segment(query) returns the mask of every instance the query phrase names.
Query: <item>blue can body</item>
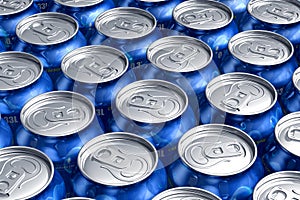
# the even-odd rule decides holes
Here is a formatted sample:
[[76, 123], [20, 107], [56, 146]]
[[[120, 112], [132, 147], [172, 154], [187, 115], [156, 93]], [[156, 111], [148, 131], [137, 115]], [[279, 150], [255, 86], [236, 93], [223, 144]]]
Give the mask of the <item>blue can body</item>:
[[[13, 45], [16, 41], [17, 40], [16, 31], [17, 24], [24, 18], [29, 16], [40, 12], [40, 10], [36, 4], [34, 3], [32, 3], [27, 9], [17, 13], [8, 15], [0, 15], [0, 41], [4, 44], [8, 51], [12, 49]], [[1, 48], [0, 46], [0, 50], [1, 52]]]
[[57, 137], [53, 137], [41, 136], [33, 133], [21, 126], [16, 130], [16, 137], [15, 141], [17, 145], [22, 146], [26, 146], [33, 147], [40, 150], [49, 156], [52, 161], [53, 161], [55, 169], [60, 173], [66, 183], [67, 196], [73, 196], [73, 189], [70, 182], [76, 171], [76, 162], [78, 153], [83, 145], [88, 141], [97, 136], [103, 133], [103, 129], [99, 123], [96, 116], [92, 123], [84, 130], [69, 136]]
[[94, 29], [95, 21], [96, 17], [100, 14], [106, 11], [115, 7], [114, 2], [111, 0], [105, 0], [95, 5], [88, 6], [82, 7], [74, 7], [61, 4], [59, 2], [53, 1], [50, 5], [48, 11], [51, 12], [58, 12], [67, 14], [71, 16], [75, 19], [76, 19], [79, 25], [79, 27], [81, 31], [86, 37], [88, 40], [88, 36], [90, 30]]
[[64, 56], [69, 52], [75, 49], [86, 45], [86, 41], [83, 35], [79, 30], [78, 33], [72, 39], [60, 44], [51, 46], [44, 46], [32, 45], [20, 40], [17, 43], [14, 48], [15, 51], [21, 51], [30, 53], [34, 55], [39, 58], [39, 59], [42, 63], [46, 72], [48, 72], [48, 73], [54, 83], [61, 73], [60, 64]]
[[258, 157], [251, 167], [245, 171], [235, 175], [225, 177], [219, 176], [213, 176], [200, 173], [190, 168], [184, 163], [180, 159], [178, 160], [168, 167], [167, 171], [172, 187], [179, 186], [187, 186], [198, 187], [209, 191], [217, 195], [225, 200], [230, 199], [247, 199], [251, 197], [254, 188], [256, 184], [264, 175], [264, 169], [261, 161]]
[[0, 122], [0, 138], [1, 136], [0, 144], [0, 148], [11, 146], [13, 142], [13, 134], [10, 127], [5, 120], [1, 117]]
[[286, 114], [298, 111], [300, 111], [300, 93], [298, 85], [298, 80], [299, 68], [294, 72], [293, 77], [290, 81], [284, 88], [283, 93], [280, 98], [280, 102], [284, 111]]
[[41, 193], [36, 196], [32, 198], [29, 199], [34, 200], [43, 200], [47, 199], [56, 200], [60, 200], [66, 197], [66, 186], [64, 181], [62, 177], [58, 171], [56, 170], [54, 170], [54, 175], [51, 182], [50, 183]]
[[262, 158], [266, 169], [266, 172], [269, 173], [281, 171], [294, 170], [300, 170], [300, 158], [297, 156], [293, 154], [280, 145], [276, 139], [274, 134], [272, 134], [268, 139], [266, 143], [265, 150], [265, 152]]
[[118, 49], [125, 53], [128, 58], [130, 64], [130, 68], [138, 67], [146, 63], [148, 63], [146, 52], [147, 52], [147, 48], [155, 41], [160, 38], [161, 38], [161, 34], [159, 30], [156, 28], [152, 33], [148, 35], [141, 38], [135, 39], [122, 40], [120, 39], [109, 38], [102, 34], [98, 32], [95, 33], [90, 37], [89, 44], [96, 45], [100, 45], [98, 44], [110, 46]]
[[43, 72], [39, 79], [37, 80], [33, 83], [23, 88], [7, 91], [0, 91], [0, 111], [2, 114], [2, 118], [6, 120], [7, 122], [11, 127], [14, 132], [21, 123], [20, 118], [20, 112], [23, 106], [31, 99], [39, 95], [53, 90], [53, 85], [52, 81], [49, 76], [46, 72]]
[[47, 11], [49, 6], [54, 0], [34, 0], [34, 1], [38, 6], [42, 12], [46, 12]]
[[2, 52], [6, 51], [6, 47], [4, 43], [0, 40], [0, 52]]
[[244, 62], [238, 59], [228, 52], [227, 54], [222, 61], [222, 62], [219, 67], [221, 73], [240, 72], [244, 72], [254, 74], [262, 77], [271, 82], [278, 91], [279, 94], [283, 93], [282, 92], [283, 87], [284, 87], [289, 83], [292, 78], [294, 72], [298, 67], [297, 59], [293, 56], [287, 61], [281, 64], [276, 65], [260, 66], [247, 63]]
[[234, 19], [237, 24], [238, 24], [238, 23], [240, 19], [243, 15], [246, 11], [247, 13], [247, 5], [249, 1], [250, 0], [218, 0], [218, 1], [223, 3], [227, 5], [232, 10], [234, 14]]
[[260, 114], [247, 116], [235, 115], [228, 113], [223, 112], [213, 107], [206, 99], [204, 103], [200, 107], [200, 123], [204, 124], [215, 123], [224, 123], [235, 127], [240, 129], [244, 131], [252, 137], [255, 142], [259, 143], [266, 140], [273, 132], [276, 125], [279, 119], [283, 116], [283, 112], [281, 106], [277, 101], [272, 108], [267, 111]]
[[166, 29], [170, 29], [172, 25], [173, 21], [173, 10], [177, 5], [183, 1], [184, 0], [172, 0], [152, 2], [151, 1], [147, 2], [148, 1], [132, 0], [126, 0], [122, 1], [119, 1], [117, 5], [117, 6], [126, 7], [135, 7], [143, 9], [148, 11], [154, 15], [157, 20], [157, 25], [161, 30]]
[[142, 181], [128, 186], [120, 186], [122, 187], [113, 186], [101, 185], [87, 179], [79, 172], [74, 176], [72, 181], [75, 193], [79, 196], [85, 196], [99, 200], [107, 199], [114, 200], [125, 200], [129, 199], [144, 200], [151, 200], [154, 196], [163, 191], [167, 189], [167, 177], [165, 169], [163, 168], [161, 164], [158, 164], [157, 168], [149, 177]]

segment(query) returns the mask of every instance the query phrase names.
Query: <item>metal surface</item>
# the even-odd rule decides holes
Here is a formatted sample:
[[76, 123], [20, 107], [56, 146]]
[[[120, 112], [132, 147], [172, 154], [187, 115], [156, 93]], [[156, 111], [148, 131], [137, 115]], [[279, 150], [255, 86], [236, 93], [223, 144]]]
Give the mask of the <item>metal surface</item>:
[[209, 65], [212, 60], [213, 54], [211, 49], [208, 45], [201, 41], [197, 39], [191, 37], [183, 36], [171, 36], [169, 37], [165, 37], [152, 43], [148, 49], [147, 54], [148, 60], [153, 64], [159, 68], [169, 71], [176, 72], [190, 72], [202, 69]]
[[253, 200], [264, 200], [287, 199], [292, 200], [300, 199], [300, 173], [297, 171], [281, 171], [283, 172], [279, 172], [271, 174], [267, 176], [260, 181], [259, 181], [254, 190], [253, 195]]
[[84, 96], [74, 92], [58, 91], [51, 92], [45, 93], [34, 98], [27, 102], [21, 111], [20, 117], [22, 123], [25, 128], [34, 133], [39, 135], [51, 137], [57, 137], [70, 135], [78, 132], [84, 129], [91, 124], [95, 116], [95, 109], [93, 104]]
[[0, 91], [2, 90], [4, 91], [20, 89], [30, 85], [40, 78], [43, 71], [43, 67], [41, 62], [35, 57], [33, 55], [21, 52], [4, 52], [0, 54]]
[[156, 20], [154, 16], [150, 13], [144, 10], [137, 8], [122, 7], [118, 8], [111, 9], [99, 15], [95, 21], [95, 26], [99, 32], [111, 38], [120, 39], [135, 39], [140, 38], [149, 34], [155, 29], [156, 25]]
[[222, 28], [228, 25], [233, 19], [233, 14], [230, 8], [225, 5], [225, 4], [218, 2], [210, 0], [192, 0], [188, 1], [185, 1], [176, 6], [173, 12], [173, 16], [176, 21], [180, 24], [184, 26], [192, 29], [205, 30], [212, 30]]
[[55, 0], [55, 2], [65, 6], [72, 7], [86, 7], [96, 5], [104, 1], [105, 0]]
[[270, 109], [274, 106], [277, 101], [277, 93], [274, 87], [269, 82], [262, 78], [252, 74], [235, 72], [236, 73], [229, 73], [221, 75], [212, 80], [207, 86], [206, 91], [206, 96], [210, 104], [220, 110], [229, 113], [237, 115], [253, 115], [262, 113]]
[[78, 155], [78, 165], [83, 175], [89, 179], [97, 183], [109, 186], [125, 186], [137, 183], [145, 179], [153, 173], [156, 168], [158, 161], [158, 155], [153, 145], [141, 137], [136, 135], [124, 132], [116, 132], [114, 133], [109, 133], [96, 137], [84, 145]]
[[281, 64], [287, 61], [293, 56], [294, 50], [293, 46], [289, 40], [282, 36], [278, 34], [269, 31], [257, 30], [251, 30], [249, 31], [241, 32], [230, 39], [228, 46], [229, 50], [233, 56], [246, 63], [263, 66], [264, 65], [268, 66], [273, 65]]
[[220, 198], [212, 193], [205, 190], [193, 187], [178, 187], [176, 188], [170, 189], [163, 192], [154, 197], [152, 200], [197, 200], [195, 199], [202, 200], [221, 200]]
[[43, 153], [33, 148], [18, 146], [19, 147], [14, 146], [12, 147], [2, 148], [0, 151], [0, 199], [10, 200], [23, 199], [21, 200], [29, 199], [39, 194], [49, 185], [52, 180], [54, 173], [54, 168], [51, 160]]
[[220, 124], [214, 124], [212, 125], [204, 125], [196, 127], [184, 134], [178, 144], [178, 150], [180, 157], [186, 165], [198, 172], [214, 176], [229, 176], [237, 174], [246, 170], [253, 164], [256, 159], [257, 153], [257, 149], [254, 141], [244, 132], [234, 127]]
[[76, 49], [65, 56], [62, 62], [61, 68], [64, 74], [74, 80], [85, 83], [102, 83], [111, 81], [116, 79], [120, 77], [127, 71], [128, 67], [128, 60], [124, 53], [114, 48], [106, 46], [98, 45], [100, 46], [87, 46], [80, 48]]
[[169, 82], [158, 80], [144, 80], [140, 81], [137, 81], [128, 85], [121, 90], [119, 92], [116, 97], [116, 107], [123, 115], [132, 120], [144, 123], [161, 123], [173, 120], [182, 115], [182, 114], [186, 109], [188, 104], [188, 100], [187, 96], [183, 90], [177, 86]]
[[16, 14], [21, 12], [25, 10], [30, 7], [33, 3], [33, 0], [1, 0], [0, 3], [0, 16], [3, 16]]
[[299, 157], [300, 157], [300, 153], [298, 145], [300, 145], [300, 112], [296, 112], [287, 115], [280, 119], [277, 124], [275, 128], [275, 136], [280, 145], [289, 152]]
[[250, 0], [247, 7], [249, 13], [254, 17], [260, 20], [260, 21], [269, 23], [274, 24], [281, 24], [281, 25], [298, 23], [300, 20], [300, 2], [296, 0]]
[[67, 15], [60, 13], [48, 12], [44, 12], [46, 13], [41, 13], [29, 16], [20, 21], [16, 28], [16, 33], [19, 38], [24, 41], [30, 44], [39, 45], [52, 45], [59, 44], [71, 39], [77, 34], [78, 30], [78, 23], [71, 17]]

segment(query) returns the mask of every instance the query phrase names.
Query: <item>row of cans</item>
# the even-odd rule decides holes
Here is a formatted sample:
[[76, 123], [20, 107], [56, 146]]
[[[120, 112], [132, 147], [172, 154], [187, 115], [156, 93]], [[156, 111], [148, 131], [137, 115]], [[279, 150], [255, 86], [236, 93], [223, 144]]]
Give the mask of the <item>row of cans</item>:
[[[284, 170], [297, 170], [298, 156], [293, 148], [297, 141], [297, 124], [292, 127], [278, 139], [275, 126], [281, 126], [283, 114], [298, 111], [298, 65], [294, 55], [295, 49], [297, 54], [298, 1], [249, 1], [248, 11], [243, 18], [234, 18], [231, 10], [223, 4], [212, 1], [191, 1], [181, 2], [172, 1], [160, 2], [132, 1], [127, 5], [140, 8], [118, 8], [106, 11], [115, 6], [109, 1], [59, 1], [52, 2], [52, 11], [39, 14], [32, 13], [17, 23], [8, 23], [10, 15], [20, 17], [29, 7], [38, 10], [32, 1], [2, 1], [0, 6], [4, 11], [22, 9], [14, 13], [3, 14], [5, 25], [16, 26], [11, 38], [6, 32], [4, 48], [27, 52], [33, 55], [15, 52], [2, 53], [1, 66], [3, 82], [1, 112], [4, 119], [12, 124], [13, 136], [4, 120], [0, 120], [5, 133], [4, 146], [11, 145], [11, 140], [17, 145], [35, 147], [48, 155], [64, 179], [67, 192], [73, 191], [79, 196], [87, 196], [98, 199], [123, 199], [134, 198], [149, 199], [167, 188], [165, 170], [159, 159], [165, 166], [172, 186], [194, 186], [206, 189], [224, 199], [250, 197], [256, 183], [264, 176], [262, 162], [268, 172]], [[239, 128], [252, 137], [246, 136], [240, 141], [237, 128], [224, 126], [218, 133], [218, 138], [204, 136], [203, 140], [189, 130], [199, 124], [224, 123]], [[34, 175], [40, 169], [36, 163], [18, 157], [6, 162], [11, 166], [21, 160], [23, 164], [15, 167], [27, 175]], [[291, 194], [288, 186], [281, 186], [264, 195], [264, 199], [277, 198], [281, 195], [297, 198], [293, 189]], [[10, 185], [3, 193], [5, 198], [18, 199], [24, 197], [14, 196], [15, 188], [23, 178], [17, 177], [15, 184], [4, 179], [2, 186]], [[160, 13], [169, 15], [165, 25], [151, 8], [158, 8], [152, 5], [170, 5], [174, 5], [174, 10], [169, 7], [159, 8]], [[98, 9], [89, 21], [80, 21], [91, 8]], [[10, 173], [3, 172], [4, 178], [13, 179], [21, 173], [14, 171]], [[127, 134], [118, 131], [134, 133], [129, 138], [139, 135], [148, 140], [127, 138]], [[53, 191], [60, 191], [57, 199], [63, 198], [62, 182], [60, 178], [60, 186]], [[204, 131], [212, 132], [218, 125], [206, 125]], [[296, 122], [297, 113], [285, 116]], [[53, 89], [75, 91], [71, 92], [49, 92]], [[149, 7], [148, 12], [141, 10], [141, 4]], [[264, 30], [247, 31], [247, 27]], [[99, 7], [105, 2], [112, 7]], [[101, 176], [97, 175], [95, 168], [101, 170]], [[258, 144], [258, 153], [252, 139]], [[98, 147], [102, 141], [105, 148]], [[117, 133], [100, 135], [112, 131]], [[172, 31], [162, 29], [172, 27]], [[246, 156], [248, 161], [240, 161]], [[186, 138], [190, 133], [193, 139]], [[228, 73], [237, 71], [246, 73]], [[238, 22], [247, 18], [242, 24]], [[3, 32], [11, 29], [5, 27]], [[238, 30], [245, 31], [238, 34]], [[87, 44], [95, 45], [83, 47]], [[32, 167], [38, 169], [30, 171]], [[26, 183], [34, 179], [29, 178]], [[193, 37], [182, 36], [186, 34]]]
[[[108, 133], [96, 137], [87, 142], [80, 150], [77, 159], [77, 167], [72, 172], [71, 183], [76, 195], [98, 199], [126, 199], [130, 198], [139, 199], [168, 199], [186, 197], [184, 192], [188, 192], [187, 196], [194, 195], [193, 199], [202, 194], [204, 199], [276, 199], [280, 198], [297, 199], [299, 196], [297, 192], [299, 187], [300, 175], [299, 171], [284, 171], [270, 174], [265, 177], [263, 163], [257, 156], [257, 149], [253, 140], [244, 132], [231, 126], [218, 124], [211, 124], [196, 127], [188, 131], [180, 140], [178, 144], [179, 159], [165, 169], [162, 165], [155, 147], [148, 141], [141, 137], [134, 134], [123, 132]], [[23, 146], [13, 146], [0, 149], [1, 166], [0, 183], [1, 199], [48, 199], [63, 199], [66, 191], [65, 184], [58, 170], [56, 170], [50, 158], [39, 150]], [[282, 164], [290, 165], [289, 161], [282, 162], [282, 153], [275, 158]], [[167, 177], [173, 189], [163, 192], [168, 188]], [[275, 164], [274, 160], [269, 160], [269, 164]], [[179, 188], [188, 186], [197, 188]]]

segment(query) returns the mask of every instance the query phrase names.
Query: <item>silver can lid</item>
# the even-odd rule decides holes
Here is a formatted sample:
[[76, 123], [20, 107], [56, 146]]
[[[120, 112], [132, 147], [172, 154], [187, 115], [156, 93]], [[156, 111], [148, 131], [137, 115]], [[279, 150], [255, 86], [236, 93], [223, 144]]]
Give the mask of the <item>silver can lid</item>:
[[184, 26], [192, 29], [205, 30], [212, 30], [222, 28], [228, 25], [233, 19], [233, 13], [229, 7], [222, 3], [211, 0], [188, 0], [190, 1], [185, 1], [176, 6], [173, 12], [173, 17], [176, 21], [178, 23]]
[[120, 113], [121, 113], [128, 118], [135, 121], [145, 123], [163, 123], [177, 118], [182, 115], [187, 108], [188, 102], [188, 98], [185, 92], [180, 88], [172, 83], [160, 80], [156, 80], [147, 80], [137, 81], [130, 84], [120, 90], [116, 97], [116, 106]]
[[0, 3], [0, 16], [3, 16], [16, 14], [21, 12], [27, 9], [33, 4], [33, 0], [1, 0]]
[[299, 92], [300, 90], [300, 68], [297, 68], [293, 74], [293, 83], [295, 87], [296, 87]]
[[54, 174], [54, 167], [52, 162], [49, 157], [40, 151], [36, 149], [28, 147], [18, 146], [13, 146], [0, 149], [0, 198], [7, 200], [22, 200], [29, 199], [37, 195], [43, 191], [51, 182]]
[[277, 24], [281, 25], [298, 23], [300, 20], [300, 2], [296, 0], [250, 0], [247, 7], [249, 13], [254, 17], [258, 19], [263, 22], [274, 24]]
[[269, 31], [257, 30], [251, 30], [243, 32], [237, 34], [231, 38], [228, 44], [228, 48], [232, 55], [242, 61], [250, 64], [263, 66], [264, 65], [270, 66], [271, 65], [276, 65], [284, 63], [288, 60], [293, 56], [294, 50], [293, 46], [289, 40], [282, 36], [278, 34]]
[[103, 2], [103, 0], [55, 0], [56, 3], [66, 6], [71, 7], [84, 7], [93, 6], [99, 4]]
[[210, 104], [218, 109], [227, 113], [238, 115], [251, 115], [260, 114], [270, 109], [274, 106], [277, 101], [277, 91], [271, 83], [264, 79], [258, 76], [246, 73], [235, 72], [221, 75], [215, 78], [207, 85], [206, 92], [206, 96]]
[[296, 156], [300, 157], [300, 151], [298, 145], [300, 145], [300, 112], [295, 112], [287, 115], [280, 119], [276, 125], [275, 130], [275, 135], [276, 139], [282, 147], [288, 151]]
[[156, 168], [158, 163], [158, 155], [156, 150], [153, 145], [143, 138], [134, 134], [123, 132], [117, 132], [113, 133], [109, 133], [96, 137], [84, 145], [80, 151], [78, 157], [78, 165], [83, 175], [89, 179], [97, 183], [109, 186], [126, 186], [140, 182], [150, 176]]
[[99, 15], [95, 21], [95, 26], [98, 31], [103, 34], [111, 38], [120, 39], [135, 39], [143, 37], [153, 32], [156, 26], [156, 20], [154, 16], [150, 13], [146, 11], [138, 8], [121, 7], [117, 8], [111, 9]]
[[74, 92], [60, 91], [55, 91], [42, 94], [28, 101], [22, 109], [20, 115], [21, 121], [24, 127], [30, 131], [36, 134], [44, 136], [51, 137], [67, 136], [81, 131], [91, 124], [95, 116], [95, 110], [94, 106], [91, 101], [82, 95]]
[[188, 166], [198, 172], [209, 175], [216, 176], [226, 176], [235, 175], [248, 169], [255, 162], [257, 155], [257, 148], [255, 143], [251, 138], [251, 137], [241, 130], [231, 126], [220, 124], [209, 124], [207, 125], [203, 125], [193, 128], [183, 135], [178, 144], [178, 151], [181, 159]]
[[77, 34], [79, 26], [77, 22], [71, 17], [65, 14], [60, 13], [48, 12], [44, 12], [46, 13], [41, 13], [29, 16], [25, 18], [19, 22], [16, 28], [16, 33], [19, 38], [24, 41], [31, 44], [38, 45], [53, 45], [62, 43], [72, 38]]
[[62, 62], [61, 67], [64, 74], [74, 80], [85, 83], [102, 83], [111, 81], [116, 79], [123, 75], [128, 69], [129, 62], [125, 54], [118, 50], [114, 48], [106, 46], [100, 45], [98, 46], [87, 46], [73, 50], [65, 56]]
[[40, 78], [43, 71], [43, 66], [41, 62], [33, 55], [21, 52], [4, 52], [0, 54], [0, 91], [16, 90], [17, 89], [23, 88], [33, 83]]
[[156, 195], [152, 200], [197, 200], [195, 199], [202, 200], [221, 200], [219, 197], [210, 192], [199, 188], [191, 187], [176, 187], [178, 188], [173, 188], [160, 193], [161, 194]]
[[164, 70], [175, 72], [189, 72], [198, 70], [207, 67], [212, 60], [213, 54], [211, 48], [206, 44], [198, 39], [186, 36], [171, 36], [169, 37], [165, 37], [156, 41], [150, 45], [147, 52], [147, 56], [149, 61], [156, 66]]
[[300, 199], [300, 172], [298, 171], [283, 171], [281, 172], [277, 172], [269, 175], [264, 178], [258, 182], [254, 189], [253, 194], [253, 200], [274, 200], [281, 199], [286, 200], [293, 200]]

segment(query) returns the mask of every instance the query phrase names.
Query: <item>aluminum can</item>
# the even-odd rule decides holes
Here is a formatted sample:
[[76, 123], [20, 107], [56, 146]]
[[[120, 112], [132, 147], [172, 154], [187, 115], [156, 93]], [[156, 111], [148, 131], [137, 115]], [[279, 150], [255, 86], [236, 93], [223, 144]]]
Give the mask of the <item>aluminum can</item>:
[[6, 51], [6, 48], [4, 43], [0, 40], [0, 52], [2, 52]]
[[111, 130], [115, 132], [130, 132], [143, 137], [152, 143], [159, 151], [159, 155], [165, 166], [169, 164], [178, 158], [176, 149], [177, 143], [182, 135], [191, 128], [197, 125], [197, 122], [193, 111], [189, 106], [187, 94], [179, 87], [167, 81], [151, 79], [152, 80], [143, 80], [134, 82], [126, 86], [118, 92], [117, 96], [112, 108], [114, 119], [111, 124]]
[[300, 33], [300, 2], [296, 0], [250, 0], [247, 7], [248, 12], [246, 12], [242, 18], [239, 23], [239, 27], [240, 31], [251, 30], [256, 29], [273, 31], [282, 35], [291, 41], [296, 48], [296, 53], [299, 57]]
[[294, 51], [293, 45], [284, 37], [278, 34], [272, 32], [260, 30], [251, 30], [249, 31], [241, 32], [231, 38], [228, 45], [229, 53], [224, 58], [219, 66], [222, 73], [237, 72], [244, 72], [254, 74], [262, 77], [269, 81], [277, 89], [279, 96], [282, 92], [284, 87], [292, 80], [293, 72], [299, 67], [296, 59], [293, 55]]
[[172, 186], [189, 186], [201, 188], [210, 191], [224, 200], [231, 199], [245, 199], [252, 195], [252, 192], [256, 184], [264, 175], [264, 169], [260, 158], [257, 158], [257, 148], [253, 140], [244, 132], [234, 127], [221, 124], [210, 124], [196, 127], [185, 133], [178, 143], [178, 150], [180, 157], [177, 161], [170, 165], [167, 170], [170, 182]]
[[151, 64], [151, 65], [142, 67], [141, 72], [143, 79], [162, 79], [177, 84], [186, 92], [189, 97], [190, 106], [192, 105], [193, 97], [197, 99], [197, 106], [202, 103], [205, 95], [205, 89], [208, 83], [214, 78], [220, 74], [219, 70], [214, 61], [213, 60], [213, 53], [210, 47], [206, 44], [198, 39], [186, 36], [169, 36], [158, 40], [150, 45], [147, 52], [147, 57]]
[[60, 200], [65, 197], [65, 184], [62, 178], [59, 173], [55, 170], [52, 162], [49, 157], [40, 151], [36, 149], [22, 146], [13, 146], [0, 149], [0, 157], [1, 161], [0, 164], [1, 172], [0, 170], [1, 189], [0, 191], [1, 199], [10, 200], [22, 199], [41, 200], [49, 199], [56, 200]]
[[299, 199], [300, 197], [299, 193], [300, 187], [300, 175], [299, 171], [281, 171], [283, 172], [279, 172], [271, 174], [262, 179], [256, 186], [253, 193], [253, 200], [270, 199]]
[[58, 12], [67, 14], [71, 16], [75, 19], [76, 19], [79, 25], [80, 30], [86, 37], [87, 35], [92, 28], [93, 30], [95, 25], [94, 23], [97, 16], [102, 13], [106, 11], [115, 7], [113, 0], [88, 0], [90, 1], [82, 0], [53, 0], [49, 7], [48, 11], [53, 12]]
[[58, 77], [61, 73], [60, 65], [63, 58], [67, 53], [75, 49], [86, 45], [86, 40], [83, 35], [79, 30], [78, 23], [71, 17], [65, 14], [59, 13], [46, 12], [30, 16], [24, 19], [18, 24], [16, 29], [16, 33], [19, 39], [14, 48], [15, 51], [21, 51], [30, 53], [38, 57], [41, 61], [45, 69], [48, 73], [53, 81], [54, 83]]
[[184, 199], [192, 199], [211, 200], [221, 200], [220, 198], [212, 193], [205, 190], [193, 187], [177, 187], [165, 191], [159, 194], [152, 199], [155, 200], [165, 200]]
[[148, 62], [146, 54], [148, 46], [155, 41], [161, 37], [161, 34], [156, 26], [156, 20], [154, 16], [150, 13], [144, 10], [138, 8], [128, 7], [122, 7], [118, 8], [112, 9], [101, 14], [96, 18], [95, 25], [96, 30], [92, 34], [89, 41], [89, 44], [97, 45], [101, 44], [113, 47], [119, 49], [126, 54], [130, 62], [130, 67], [132, 68], [140, 66], [143, 64]]
[[85, 143], [91, 139], [103, 133], [102, 127], [100, 126], [96, 117], [94, 105], [85, 97], [77, 93], [64, 91], [56, 91], [54, 92], [45, 93], [34, 98], [27, 103], [23, 108], [20, 115], [21, 121], [23, 126], [19, 127], [16, 132], [16, 143], [21, 146], [28, 146], [36, 148], [42, 151], [49, 156], [54, 163], [55, 168], [59, 171], [65, 181], [67, 189], [67, 196], [71, 196], [73, 193], [70, 180], [75, 171], [78, 152]]
[[277, 93], [273, 85], [266, 80], [258, 76], [246, 73], [239, 73], [230, 73], [218, 76], [207, 85], [206, 92], [206, 101], [200, 108], [200, 121], [202, 124], [219, 123], [224, 123], [238, 128], [244, 131], [251, 136], [257, 144], [260, 144], [258, 148], [260, 156], [262, 152], [263, 145], [268, 136], [272, 134], [277, 123], [283, 115], [282, 109], [277, 101]]
[[293, 112], [300, 111], [300, 103], [299, 105], [300, 99], [300, 68], [297, 68], [294, 73], [292, 78], [288, 84], [286, 86], [283, 91], [283, 93], [280, 98], [280, 101], [283, 109], [285, 113], [289, 113]]
[[175, 7], [184, 0], [154, 0], [156, 1], [150, 0], [125, 0], [123, 1], [119, 1], [117, 5], [117, 6], [126, 7], [135, 7], [140, 8], [146, 10], [154, 15], [157, 20], [157, 26], [162, 30], [171, 28], [173, 20], [173, 16], [172, 12]]
[[46, 12], [48, 10], [49, 6], [54, 0], [33, 0], [38, 6], [42, 12]]
[[176, 22], [173, 27], [174, 30], [184, 33], [188, 35], [199, 39], [203, 41], [209, 45], [212, 49], [214, 54], [214, 60], [218, 65], [221, 61], [223, 55], [227, 50], [228, 43], [231, 37], [238, 33], [238, 29], [236, 24], [233, 20], [233, 14], [230, 8], [225, 5], [225, 4], [211, 0], [188, 0], [190, 1], [185, 1], [176, 6], [173, 12], [173, 16]]
[[7, 52], [0, 53], [0, 111], [2, 118], [6, 120], [14, 131], [21, 124], [20, 119], [20, 112], [23, 106], [31, 99], [43, 93], [48, 92], [53, 90], [53, 84], [50, 78], [47, 73], [43, 70], [43, 66], [41, 62], [34, 56], [27, 53], [19, 52], [14, 52], [11, 51]]
[[[16, 33], [16, 27], [19, 22], [24, 18], [37, 13], [41, 11], [39, 10], [38, 6], [32, 1], [34, 0], [2, 0], [0, 3], [0, 43], [4, 44], [4, 45], [7, 50], [11, 50], [12, 46], [16, 41], [17, 38]], [[5, 49], [2, 47], [0, 47], [0, 51]]]
[[61, 66], [63, 74], [57, 81], [56, 86], [57, 90], [64, 90], [73, 91], [82, 94], [91, 100], [94, 104], [96, 108], [96, 115], [102, 119], [106, 131], [109, 131], [109, 123], [112, 118], [111, 105], [118, 91], [126, 85], [135, 80], [134, 74], [129, 72], [124, 78], [120, 79], [127, 71], [129, 63], [127, 58], [124, 53], [112, 47], [101, 45], [96, 45], [92, 46], [87, 46], [74, 50], [66, 55], [63, 60]]
[[249, 0], [216, 0], [223, 3], [226, 5], [233, 11], [234, 15], [234, 19], [236, 23], [237, 25], [240, 19], [243, 15], [246, 11], [247, 13], [247, 7]]
[[1, 137], [0, 142], [0, 149], [4, 147], [11, 146], [13, 143], [13, 135], [12, 131], [10, 127], [4, 119], [0, 116], [0, 139]]
[[273, 172], [291, 170], [300, 170], [300, 154], [297, 147], [300, 144], [299, 127], [300, 112], [295, 112], [287, 115], [280, 119], [277, 124], [275, 128], [274, 134], [271, 135], [268, 140], [265, 148], [265, 152], [262, 159], [266, 168], [268, 172]]
[[161, 166], [157, 152], [153, 145], [141, 137], [130, 133], [122, 132], [116, 132], [114, 133], [109, 133], [96, 137], [83, 146], [78, 155], [78, 163], [79, 171], [72, 182], [76, 194], [80, 196], [85, 196], [99, 200], [107, 199], [116, 200], [125, 200], [129, 199], [142, 200], [149, 200], [159, 193], [163, 191], [167, 188], [167, 177], [165, 169]]

